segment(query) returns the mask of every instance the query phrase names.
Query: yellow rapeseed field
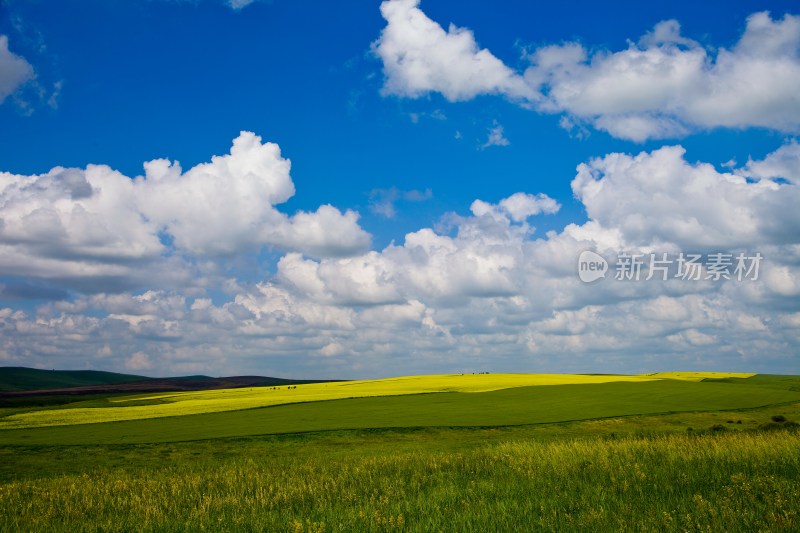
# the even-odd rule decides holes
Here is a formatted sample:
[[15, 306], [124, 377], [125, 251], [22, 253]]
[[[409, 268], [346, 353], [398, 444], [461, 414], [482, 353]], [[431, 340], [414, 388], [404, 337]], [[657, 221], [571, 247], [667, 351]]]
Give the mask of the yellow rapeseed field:
[[[197, 414], [246, 409], [294, 403], [350, 398], [444, 392], [483, 392], [515, 387], [546, 385], [602, 383], [618, 381], [649, 381], [657, 378], [646, 376], [558, 374], [454, 374], [442, 375], [408, 376], [383, 379], [309, 384], [293, 387], [260, 387], [190, 392], [164, 393], [132, 396], [110, 401], [109, 407], [50, 409], [17, 414], [0, 419], [0, 429], [95, 423]], [[149, 405], [130, 405], [141, 401], [153, 402]]]
[[66, 409], [47, 409], [11, 415], [0, 419], [0, 429], [23, 428], [94, 423], [176, 416], [239, 410], [294, 403], [365, 397], [445, 392], [477, 393], [516, 387], [573, 384], [586, 384], [624, 381], [635, 382], [665, 379], [701, 379], [705, 377], [746, 377], [750, 374], [696, 373], [661, 373], [649, 375], [518, 374], [463, 374], [408, 376], [383, 379], [309, 384], [292, 387], [260, 387], [128, 396], [118, 399], [110, 399], [106, 407], [77, 407]]

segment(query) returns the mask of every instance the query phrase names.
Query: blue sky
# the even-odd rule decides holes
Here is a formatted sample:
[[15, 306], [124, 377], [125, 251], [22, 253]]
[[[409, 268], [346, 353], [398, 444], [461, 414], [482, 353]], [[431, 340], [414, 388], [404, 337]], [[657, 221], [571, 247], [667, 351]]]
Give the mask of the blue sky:
[[[288, 376], [353, 377], [448, 371], [651, 371], [677, 369], [719, 369], [797, 372], [800, 323], [796, 199], [800, 174], [799, 13], [795, 2], [565, 2], [561, 3], [421, 1], [327, 3], [277, 0], [233, 6], [223, 1], [108, 1], [5, 1], [0, 8], [0, 141], [0, 286], [0, 364], [66, 368], [88, 367], [156, 374], [269, 373]], [[584, 287], [575, 274], [578, 254], [589, 248], [613, 261], [620, 250], [677, 254], [683, 251], [765, 253], [761, 278], [750, 282], [615, 284], [611, 278]], [[142, 165], [157, 159], [181, 162], [165, 179]], [[242, 150], [212, 170], [197, 166], [229, 153], [237, 137]], [[631, 331], [612, 324], [637, 323]]]

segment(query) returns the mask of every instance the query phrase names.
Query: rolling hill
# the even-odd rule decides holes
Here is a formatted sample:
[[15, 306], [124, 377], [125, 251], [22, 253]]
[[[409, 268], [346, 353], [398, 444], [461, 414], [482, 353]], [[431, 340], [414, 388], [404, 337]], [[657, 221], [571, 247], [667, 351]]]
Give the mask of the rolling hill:
[[119, 384], [146, 381], [152, 379], [142, 376], [91, 370], [45, 370], [22, 367], [0, 367], [0, 391], [22, 391], [46, 389], [60, 389], [78, 387]]
[[165, 378], [154, 378], [143, 376], [91, 370], [44, 370], [21, 367], [0, 367], [0, 398], [15, 398], [48, 395], [72, 395], [128, 393], [194, 391], [264, 386], [291, 385], [320, 382], [313, 380], [298, 380], [259, 376], [237, 376], [217, 378], [202, 375]]

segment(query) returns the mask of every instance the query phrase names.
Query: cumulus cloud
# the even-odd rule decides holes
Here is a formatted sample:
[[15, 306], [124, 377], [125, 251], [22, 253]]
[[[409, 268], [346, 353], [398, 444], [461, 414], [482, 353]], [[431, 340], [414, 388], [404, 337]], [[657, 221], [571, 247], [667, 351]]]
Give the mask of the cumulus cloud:
[[525, 80], [545, 97], [538, 108], [553, 112], [562, 112], [621, 138], [637, 141], [681, 136], [693, 130], [720, 127], [740, 128], [763, 127], [793, 133], [800, 131], [800, 99], [795, 88], [800, 82], [800, 17], [787, 14], [781, 19], [774, 21], [766, 11], [749, 16], [744, 32], [737, 44], [730, 50], [723, 48], [713, 54], [694, 41], [681, 36], [679, 23], [674, 20], [661, 22], [637, 44], [631, 43], [627, 49], [615, 52], [600, 51], [591, 55], [578, 43], [542, 47], [531, 54], [532, 66], [525, 71]]
[[[518, 193], [493, 204], [478, 199], [471, 205], [472, 217], [456, 217], [454, 236], [425, 228], [407, 235], [404, 243], [352, 258], [314, 260], [295, 255], [282, 258], [275, 283], [300, 299], [354, 309], [353, 324], [391, 310], [404, 310], [408, 348], [423, 342], [435, 355], [461, 344], [461, 354], [491, 360], [497, 353], [512, 354], [522, 350], [540, 364], [558, 369], [570, 364], [556, 355], [565, 352], [576, 358], [575, 364], [630, 365], [643, 344], [656, 347], [649, 356], [672, 367], [697, 365], [690, 355], [698, 345], [714, 352], [717, 364], [748, 366], [756, 349], [777, 358], [793, 337], [785, 328], [774, 326], [798, 289], [797, 254], [785, 253], [798, 245], [795, 210], [796, 185], [744, 178], [745, 170], [722, 174], [707, 164], [686, 162], [682, 147], [670, 147], [636, 155], [612, 154], [580, 166], [572, 185], [577, 198], [586, 204], [589, 221], [532, 240], [528, 217], [557, 212], [559, 205], [547, 196]], [[755, 283], [669, 280], [659, 284], [609, 281], [603, 285], [584, 286], [576, 276], [576, 258], [585, 250], [641, 253], [741, 249], [763, 252], [769, 259], [762, 267], [763, 282]], [[359, 327], [336, 341], [358, 353]], [[777, 158], [785, 147], [764, 159]], [[759, 331], [759, 343], [752, 338], [752, 331]]]
[[742, 174], [747, 176], [762, 179], [786, 180], [796, 185], [800, 183], [800, 145], [794, 138], [774, 152], [769, 154], [764, 160], [756, 161], [749, 160]]
[[2, 104], [8, 96], [12, 95], [16, 90], [26, 82], [34, 79], [34, 69], [24, 58], [15, 54], [9, 50], [8, 37], [5, 35], [0, 35], [0, 104]]
[[[685, 150], [678, 145], [632, 156], [624, 154], [612, 154], [579, 166], [577, 175], [572, 184], [574, 194], [586, 207], [588, 216], [602, 227], [616, 229], [625, 243], [640, 246], [674, 243], [684, 248], [705, 249], [716, 247], [727, 248], [755, 247], [766, 244], [786, 244], [796, 241], [797, 235], [792, 228], [800, 227], [800, 218], [795, 207], [800, 201], [800, 190], [794, 185], [781, 184], [769, 179], [750, 182], [743, 175], [751, 172], [719, 173], [712, 165], [703, 163], [691, 164], [684, 159]], [[788, 144], [759, 164], [750, 163], [751, 168], [765, 168], [777, 160], [783, 160], [787, 151], [794, 150], [795, 144]], [[620, 201], [632, 207], [628, 210], [620, 208]]]
[[349, 258], [317, 261], [304, 258], [296, 254], [285, 256], [278, 264], [278, 279], [292, 289], [320, 301], [351, 305], [392, 305], [409, 301], [463, 301], [471, 297], [511, 295], [518, 291], [524, 268], [524, 244], [534, 230], [526, 221], [532, 215], [556, 213], [560, 205], [545, 195], [518, 193], [495, 204], [477, 200], [471, 206], [473, 217], [456, 217], [457, 231], [453, 236], [441, 234], [427, 227], [406, 235], [402, 245], [391, 245], [382, 251]]
[[261, 137], [244, 131], [234, 142], [229, 155], [213, 157], [210, 163], [200, 164], [183, 174], [179, 165], [165, 160], [158, 160], [145, 164], [146, 175], [136, 180], [142, 214], [174, 236], [176, 247], [197, 254], [231, 254], [265, 245], [297, 250], [313, 255], [347, 255], [367, 248], [371, 237], [358, 226], [358, 215], [350, 210], [344, 213], [329, 205], [321, 206], [315, 213], [301, 212], [289, 217], [272, 207], [286, 201], [294, 195], [294, 185], [289, 174], [290, 162], [282, 157], [277, 143], [261, 143]]
[[141, 265], [163, 264], [176, 254], [188, 257], [217, 257], [257, 250], [264, 246], [300, 251], [314, 257], [348, 255], [368, 249], [371, 236], [358, 226], [358, 214], [352, 211], [341, 212], [333, 206], [325, 205], [312, 212], [299, 212], [289, 217], [273, 206], [286, 202], [295, 192], [288, 159], [282, 158], [278, 144], [262, 142], [255, 134], [244, 132], [234, 140], [230, 154], [212, 157], [211, 162], [198, 165], [184, 172], [178, 163], [161, 159], [145, 163], [145, 175], [132, 179], [104, 165], [90, 165], [83, 169], [54, 168], [46, 174], [27, 176], [0, 172], [0, 273], [8, 275], [27, 275], [45, 278], [78, 278], [127, 277]]
[[523, 222], [529, 217], [543, 213], [548, 214], [554, 214], [558, 212], [561, 206], [558, 202], [546, 195], [541, 193], [535, 195], [519, 192], [501, 200], [498, 204], [494, 205], [481, 200], [475, 200], [472, 204], [470, 208], [473, 214], [478, 217], [486, 215], [490, 215], [495, 218], [499, 217], [504, 218], [508, 217], [515, 222]]
[[29, 176], [0, 173], [0, 272], [6, 275], [20, 275], [47, 278], [66, 278], [75, 277], [96, 278], [126, 276], [131, 274], [133, 264], [154, 259], [160, 255], [165, 247], [160, 243], [155, 225], [143, 219], [132, 200], [134, 185], [132, 180], [104, 166], [91, 165], [85, 169], [66, 169], [58, 167], [45, 174]]
[[478, 48], [472, 31], [453, 26], [447, 31], [426, 16], [414, 0], [390, 0], [380, 6], [387, 25], [372, 48], [383, 62], [385, 78], [384, 93], [413, 98], [436, 91], [451, 101], [467, 100], [483, 94], [498, 94], [544, 113], [563, 113], [562, 126], [576, 129], [587, 123], [616, 137], [636, 141], [681, 137], [698, 130], [720, 127], [736, 128], [761, 127], [789, 133], [800, 132], [800, 98], [796, 89], [800, 84], [800, 16], [788, 14], [775, 20], [766, 11], [749, 15], [742, 37], [731, 49], [710, 50], [682, 35], [678, 20], [662, 21], [641, 38], [619, 51], [600, 50], [590, 53], [583, 45], [573, 42], [539, 47], [526, 53], [531, 65], [520, 75], [486, 50]]
[[[557, 212], [560, 204], [543, 194], [516, 193], [494, 203], [477, 199], [467, 215], [450, 214], [436, 229], [424, 227], [408, 234], [401, 243], [347, 257], [310, 257], [294, 250], [279, 259], [276, 274], [253, 284], [233, 283], [227, 298], [187, 290], [154, 289], [138, 294], [95, 294], [43, 305], [32, 311], [0, 309], [0, 356], [10, 364], [95, 365], [118, 368], [151, 364], [150, 373], [225, 373], [231, 370], [310, 377], [361, 377], [420, 372], [475, 371], [652, 371], [656, 369], [716, 369], [796, 372], [800, 289], [800, 238], [794, 228], [798, 227], [795, 142], [789, 142], [763, 159], [723, 173], [705, 163], [688, 161], [680, 145], [636, 154], [615, 153], [580, 164], [571, 185], [577, 198], [586, 208], [588, 221], [538, 236], [533, 230], [534, 218]], [[617, 253], [745, 251], [764, 255], [758, 280], [685, 280], [617, 281], [612, 277], [585, 285], [577, 276], [577, 259], [584, 250], [593, 250], [612, 260]], [[285, 184], [269, 190], [279, 198], [288, 194]], [[72, 186], [76, 196], [86, 195], [77, 180]]]
[[380, 10], [387, 24], [378, 40], [372, 44], [373, 52], [383, 61], [385, 78], [383, 93], [414, 98], [432, 92], [439, 92], [451, 101], [467, 100], [483, 94], [498, 94], [517, 99], [533, 98], [534, 94], [521, 77], [486, 49], [480, 49], [471, 30], [451, 26], [446, 30], [429, 18], [418, 8], [419, 0], [391, 0], [381, 3]]

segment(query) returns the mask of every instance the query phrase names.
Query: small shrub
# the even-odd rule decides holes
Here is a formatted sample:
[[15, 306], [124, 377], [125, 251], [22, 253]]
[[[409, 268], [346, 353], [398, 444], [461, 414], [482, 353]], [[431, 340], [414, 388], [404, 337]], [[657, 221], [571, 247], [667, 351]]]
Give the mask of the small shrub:
[[781, 415], [773, 415], [772, 417], [771, 415], [771, 420], [778, 423], [785, 422], [786, 420], [785, 416]]
[[738, 424], [742, 424], [742, 420], [737, 420], [736, 423]]
[[715, 424], [710, 428], [712, 432], [717, 432], [726, 431], [727, 429], [724, 425], [720, 424]]

